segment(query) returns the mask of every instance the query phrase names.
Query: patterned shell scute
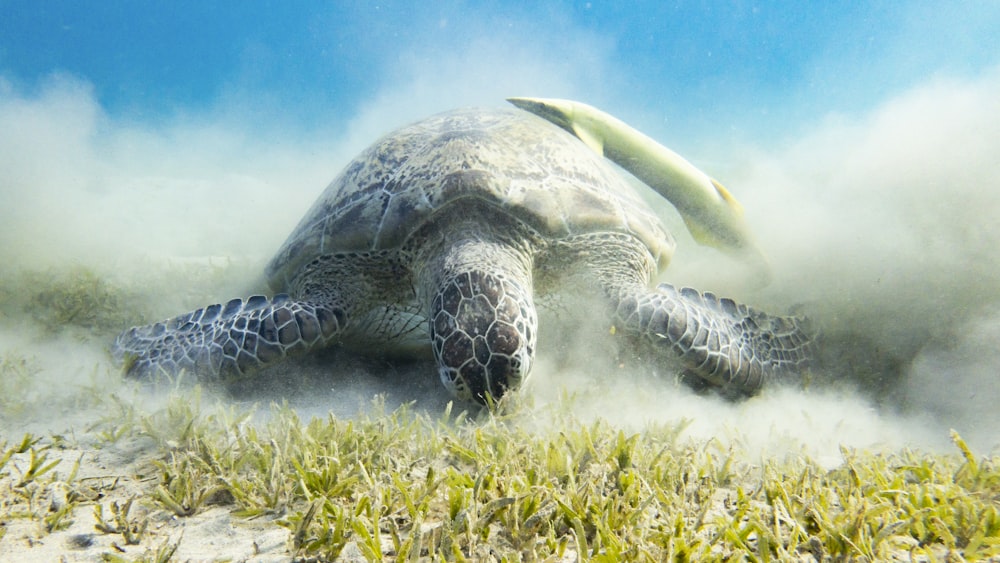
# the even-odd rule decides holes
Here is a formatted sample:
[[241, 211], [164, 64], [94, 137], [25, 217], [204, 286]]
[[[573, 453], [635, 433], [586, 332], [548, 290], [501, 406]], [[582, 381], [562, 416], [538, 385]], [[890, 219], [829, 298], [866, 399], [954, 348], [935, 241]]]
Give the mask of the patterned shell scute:
[[303, 264], [322, 254], [399, 248], [435, 212], [448, 204], [468, 198], [478, 198], [523, 221], [543, 236], [555, 238], [602, 230], [631, 232], [641, 239], [661, 262], [669, 260], [674, 242], [655, 215], [642, 203], [619, 171], [573, 136], [542, 119], [519, 110], [466, 109], [437, 115], [389, 134], [359, 155], [324, 191], [267, 268], [271, 280], [292, 275]]

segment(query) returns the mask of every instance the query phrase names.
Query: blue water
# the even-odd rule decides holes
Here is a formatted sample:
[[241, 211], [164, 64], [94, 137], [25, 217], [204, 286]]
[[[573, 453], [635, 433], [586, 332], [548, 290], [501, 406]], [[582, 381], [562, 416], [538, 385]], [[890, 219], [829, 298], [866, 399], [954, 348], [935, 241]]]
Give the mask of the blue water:
[[439, 110], [458, 104], [493, 102], [497, 93], [581, 98], [652, 123], [654, 132], [715, 137], [741, 134], [751, 138], [775, 135], [775, 128], [796, 128], [800, 120], [832, 112], [860, 112], [933, 75], [944, 74], [974, 75], [998, 63], [1000, 8], [995, 2], [832, 4], [817, 2], [579, 2], [511, 3], [448, 1], [421, 8], [403, 1], [276, 4], [256, 2], [105, 3], [95, 7], [65, 0], [41, 3], [5, 1], [0, 4], [0, 76], [21, 93], [34, 93], [54, 73], [66, 73], [89, 84], [99, 105], [111, 115], [142, 120], [173, 119], [179, 114], [208, 114], [309, 129], [335, 127], [380, 96], [420, 82]]

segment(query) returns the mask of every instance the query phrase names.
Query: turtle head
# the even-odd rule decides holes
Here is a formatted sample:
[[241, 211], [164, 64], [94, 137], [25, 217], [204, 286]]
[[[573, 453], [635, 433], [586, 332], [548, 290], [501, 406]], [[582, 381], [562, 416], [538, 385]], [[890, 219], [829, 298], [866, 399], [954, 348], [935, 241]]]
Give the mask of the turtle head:
[[531, 370], [537, 320], [530, 296], [518, 283], [504, 275], [474, 270], [463, 272], [444, 281], [432, 302], [430, 329], [434, 352], [442, 382], [452, 395], [463, 400], [472, 400], [490, 406], [506, 393], [521, 386]]

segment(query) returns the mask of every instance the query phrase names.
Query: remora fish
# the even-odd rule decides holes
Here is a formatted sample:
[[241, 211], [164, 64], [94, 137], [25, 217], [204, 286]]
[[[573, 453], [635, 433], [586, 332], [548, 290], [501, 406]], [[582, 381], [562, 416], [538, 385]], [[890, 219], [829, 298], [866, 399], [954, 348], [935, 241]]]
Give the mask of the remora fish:
[[743, 207], [723, 185], [668, 148], [613, 116], [589, 105], [571, 100], [517, 97], [506, 99], [513, 105], [537, 115], [563, 128], [576, 136], [593, 150], [614, 162], [659, 193], [676, 207], [696, 242], [726, 251], [739, 253], [762, 262], [757, 265], [762, 267], [767, 262], [757, 246], [743, 216]]

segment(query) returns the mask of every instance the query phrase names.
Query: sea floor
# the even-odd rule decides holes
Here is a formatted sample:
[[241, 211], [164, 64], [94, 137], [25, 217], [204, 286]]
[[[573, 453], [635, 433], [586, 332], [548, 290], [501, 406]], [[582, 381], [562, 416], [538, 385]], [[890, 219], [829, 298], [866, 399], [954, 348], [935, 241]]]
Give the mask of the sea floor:
[[[933, 417], [900, 414], [847, 385], [778, 388], [738, 403], [691, 392], [670, 378], [616, 364], [574, 363], [572, 354], [545, 355], [528, 387], [494, 413], [450, 403], [426, 364], [362, 360], [334, 352], [296, 362], [238, 387], [221, 388], [184, 381], [143, 384], [123, 379], [106, 351], [119, 327], [198, 304], [229, 284], [225, 270], [201, 281], [183, 272], [190, 293], [167, 301], [150, 300], [155, 283], [122, 283], [80, 268], [62, 272], [13, 272], [6, 275], [0, 311], [0, 561], [169, 561], [574, 560], [757, 559], [802, 560], [1000, 560], [1000, 473], [992, 451], [967, 442]], [[156, 284], [174, 284], [167, 274]]]

